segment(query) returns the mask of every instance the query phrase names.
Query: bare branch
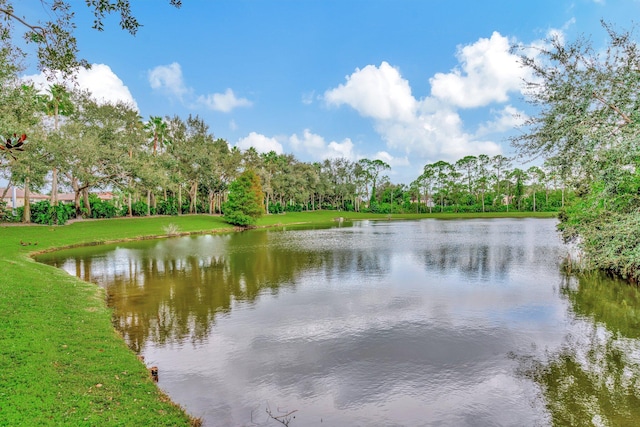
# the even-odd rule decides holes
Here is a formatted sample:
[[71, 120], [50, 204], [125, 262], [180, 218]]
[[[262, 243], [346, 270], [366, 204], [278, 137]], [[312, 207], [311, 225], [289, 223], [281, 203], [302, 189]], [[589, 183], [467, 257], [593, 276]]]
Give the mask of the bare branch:
[[292, 415], [298, 411], [294, 410], [281, 415], [275, 416], [272, 412], [268, 406], [267, 405], [266, 412], [269, 416], [269, 417], [285, 426], [289, 426], [290, 422], [296, 417]]

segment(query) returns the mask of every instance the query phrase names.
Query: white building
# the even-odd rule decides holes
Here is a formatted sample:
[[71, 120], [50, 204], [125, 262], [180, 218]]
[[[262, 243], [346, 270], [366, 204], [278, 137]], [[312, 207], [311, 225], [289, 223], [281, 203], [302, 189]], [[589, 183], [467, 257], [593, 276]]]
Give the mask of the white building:
[[[13, 186], [8, 188], [4, 188], [0, 187], [0, 196], [2, 196], [2, 201], [6, 203], [6, 207], [13, 209], [24, 206], [24, 189]], [[48, 200], [50, 197], [46, 195], [38, 194], [40, 193], [29, 191], [29, 199], [31, 203], [38, 202], [44, 200]]]

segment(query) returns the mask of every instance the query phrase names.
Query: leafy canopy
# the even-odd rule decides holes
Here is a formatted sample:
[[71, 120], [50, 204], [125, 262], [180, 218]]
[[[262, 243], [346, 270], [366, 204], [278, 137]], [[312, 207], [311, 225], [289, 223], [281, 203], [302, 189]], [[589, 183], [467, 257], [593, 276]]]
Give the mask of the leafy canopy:
[[[4, 44], [12, 44], [13, 38], [16, 33], [16, 25], [24, 30], [22, 34], [26, 43], [36, 45], [39, 68], [43, 71], [59, 71], [66, 77], [70, 77], [77, 68], [90, 66], [87, 61], [78, 57], [77, 41], [73, 33], [76, 27], [72, 6], [73, 2], [66, 0], [39, 0], [50, 19], [42, 22], [33, 18], [19, 16], [15, 11], [13, 0], [0, 0], [0, 15], [5, 19], [0, 19], [0, 41]], [[134, 36], [141, 25], [131, 11], [131, 0], [85, 0], [86, 5], [93, 11], [94, 19], [93, 28], [101, 32], [104, 28], [103, 22], [107, 15], [114, 14], [120, 14], [120, 27]], [[181, 0], [169, 0], [170, 4], [178, 9], [182, 5]], [[15, 45], [13, 49], [20, 50]]]
[[233, 225], [244, 226], [254, 225], [259, 217], [264, 213], [264, 207], [263, 203], [264, 197], [260, 178], [252, 169], [244, 172], [235, 180], [230, 184], [229, 189], [228, 201], [223, 204], [223, 215], [226, 221]]
[[640, 50], [632, 31], [619, 32], [603, 21], [602, 25], [608, 36], [608, 46], [603, 50], [594, 48], [590, 40], [583, 37], [568, 45], [559, 37], [552, 38], [533, 55], [522, 55], [522, 63], [533, 72], [534, 77], [528, 84], [530, 101], [539, 108], [538, 113], [527, 121], [523, 133], [511, 140], [522, 155], [548, 157], [561, 171], [562, 176], [572, 176], [580, 199], [561, 214], [560, 228], [567, 239], [577, 238], [591, 266], [636, 280], [640, 280], [640, 230], [637, 225], [640, 221], [640, 104]]

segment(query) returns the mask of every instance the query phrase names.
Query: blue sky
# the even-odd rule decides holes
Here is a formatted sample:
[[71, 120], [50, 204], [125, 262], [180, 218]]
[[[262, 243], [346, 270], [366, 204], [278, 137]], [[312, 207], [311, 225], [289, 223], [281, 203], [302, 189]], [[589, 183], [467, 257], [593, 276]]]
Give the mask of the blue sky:
[[[117, 28], [117, 16], [107, 19], [104, 33], [90, 29], [93, 18], [84, 0], [71, 0], [77, 17], [77, 36], [82, 56], [95, 66], [77, 76], [80, 85], [90, 89], [99, 99], [122, 99], [135, 104], [142, 117], [199, 114], [209, 125], [212, 133], [237, 147], [292, 154], [301, 161], [317, 161], [330, 157], [382, 159], [393, 167], [388, 174], [393, 183], [409, 183], [417, 177], [425, 164], [441, 160], [453, 162], [469, 154], [514, 155], [507, 139], [519, 122], [515, 115], [531, 113], [520, 91], [522, 79], [528, 76], [508, 50], [511, 43], [536, 44], [554, 32], [571, 41], [581, 34], [589, 35], [597, 46], [607, 40], [599, 22], [602, 18], [622, 29], [630, 29], [633, 17], [640, 17], [640, 2], [633, 0], [440, 1], [434, 0], [184, 0], [181, 10], [170, 7], [167, 0], [132, 0], [132, 12], [143, 25], [135, 37]], [[39, 7], [39, 1], [31, 1], [16, 8]], [[38, 72], [32, 65], [25, 73], [31, 76]]]

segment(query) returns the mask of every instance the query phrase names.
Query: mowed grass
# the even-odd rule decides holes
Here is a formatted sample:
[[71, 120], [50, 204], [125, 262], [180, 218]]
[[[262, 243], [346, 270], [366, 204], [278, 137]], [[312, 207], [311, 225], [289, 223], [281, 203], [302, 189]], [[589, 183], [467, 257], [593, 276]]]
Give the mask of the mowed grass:
[[79, 222], [59, 227], [35, 226], [0, 226], [0, 425], [21, 426], [71, 425], [84, 426], [120, 425], [125, 426], [159, 426], [190, 425], [189, 417], [165, 397], [151, 380], [146, 368], [129, 349], [112, 327], [110, 310], [106, 306], [103, 292], [99, 287], [79, 280], [58, 269], [36, 263], [28, 254], [53, 248], [166, 234], [164, 230], [169, 223], [176, 223], [182, 232], [200, 232], [232, 228], [217, 217], [189, 216], [181, 218], [123, 219]]
[[[103, 291], [96, 285], [84, 282], [58, 269], [35, 262], [31, 257], [34, 253], [64, 247], [165, 236], [171, 227], [182, 233], [209, 233], [235, 230], [220, 217], [205, 215], [83, 221], [63, 226], [24, 226], [0, 225], [0, 426], [36, 426], [59, 425], [82, 426], [170, 426], [189, 425], [197, 422], [168, 399], [156, 386], [145, 367], [112, 327], [110, 310], [106, 306]], [[303, 223], [326, 223], [341, 217], [348, 220], [375, 219], [461, 218], [535, 216], [528, 213], [455, 215], [451, 214], [419, 215], [376, 215], [329, 211], [264, 216], [257, 226], [272, 226]], [[536, 216], [553, 216], [553, 214], [537, 214]]]

